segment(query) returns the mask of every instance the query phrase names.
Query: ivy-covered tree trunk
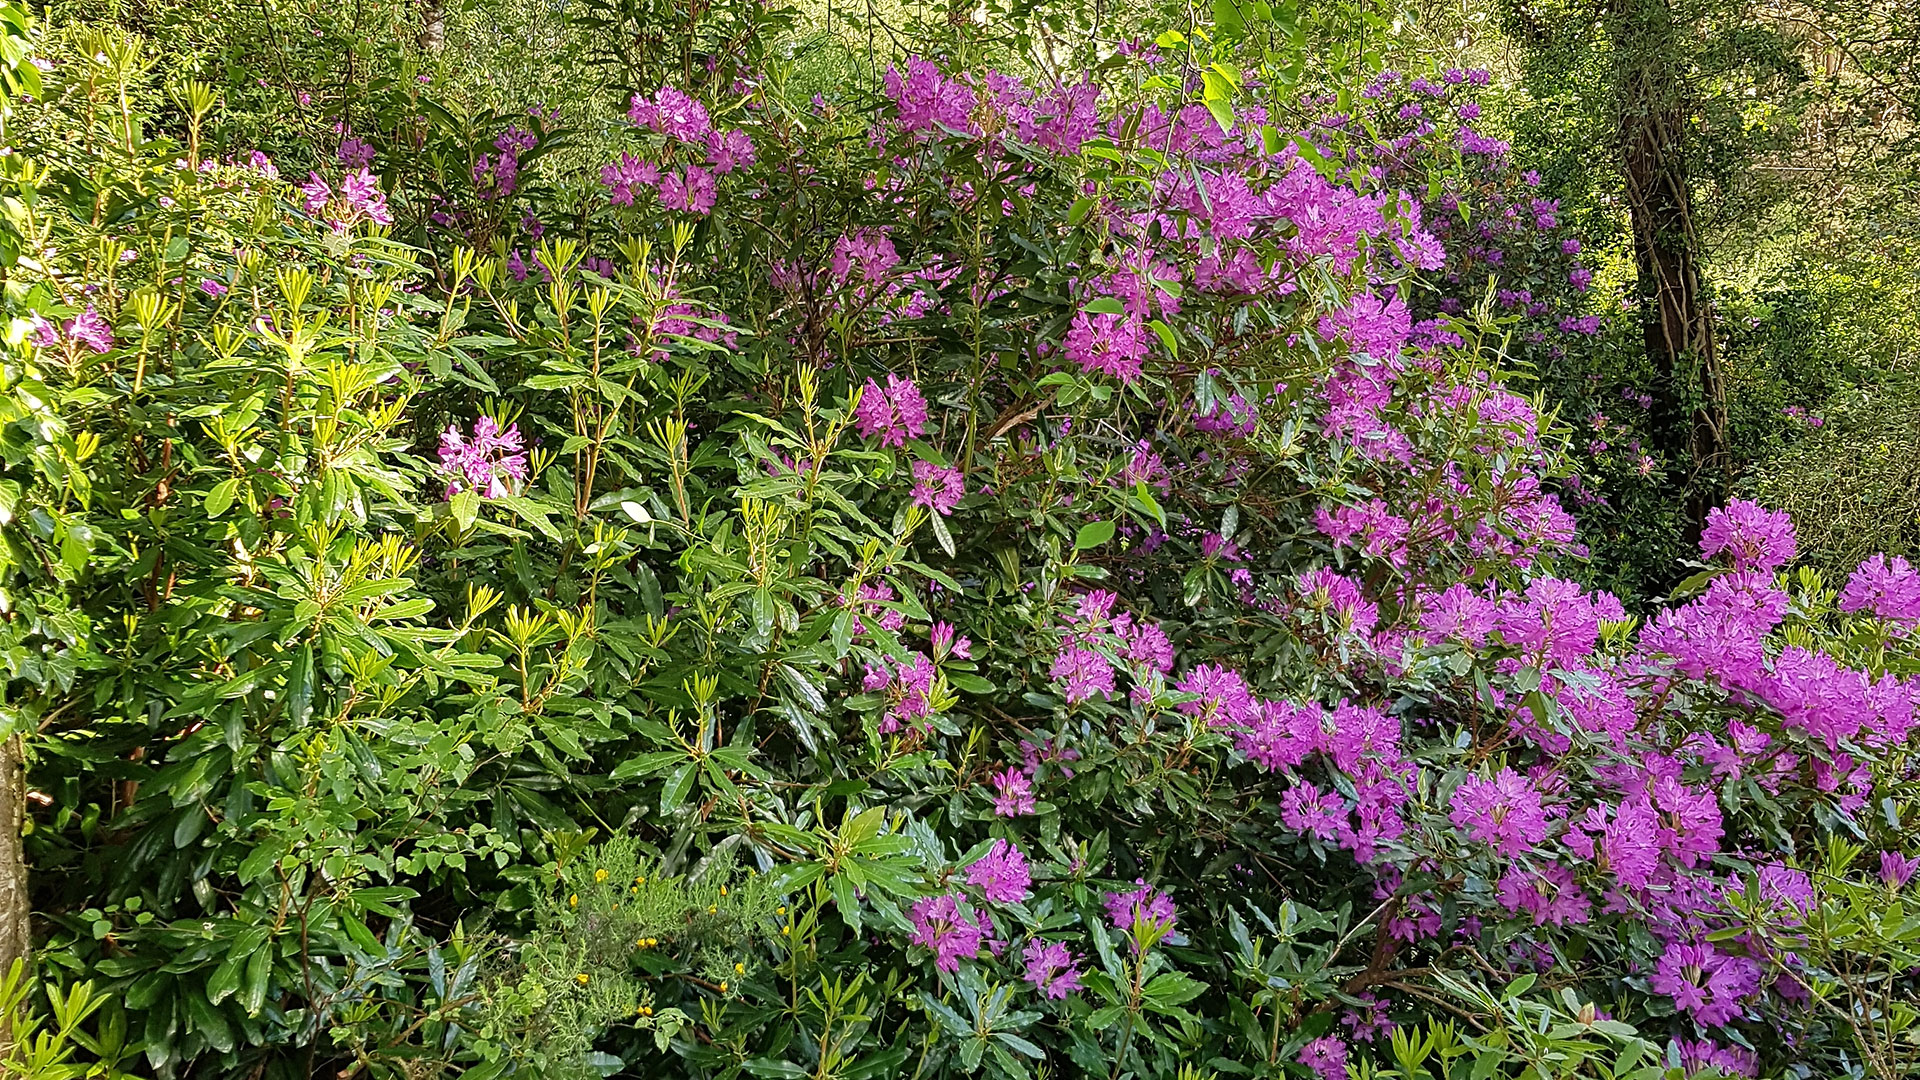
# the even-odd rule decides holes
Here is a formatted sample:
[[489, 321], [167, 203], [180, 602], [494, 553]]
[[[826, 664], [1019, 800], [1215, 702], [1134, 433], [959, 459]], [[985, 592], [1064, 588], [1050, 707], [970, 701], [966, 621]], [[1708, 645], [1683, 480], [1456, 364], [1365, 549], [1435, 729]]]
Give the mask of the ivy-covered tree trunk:
[[444, 49], [446, 38], [446, 9], [445, 0], [424, 0], [421, 16], [421, 24], [418, 36], [418, 46], [422, 52], [429, 54], [438, 54]]
[[1704, 526], [1707, 511], [1719, 501], [1728, 468], [1726, 398], [1710, 305], [1704, 289], [1688, 171], [1688, 81], [1679, 67], [1680, 43], [1669, 0], [1616, 0], [1610, 22], [1617, 67], [1616, 108], [1618, 148], [1633, 237], [1641, 318], [1647, 355], [1660, 376], [1656, 391], [1655, 417], [1669, 453], [1686, 459], [1686, 513], [1695, 532]]
[[10, 969], [15, 959], [25, 957], [30, 949], [30, 909], [22, 836], [26, 818], [27, 786], [20, 738], [15, 736], [0, 741], [0, 974]]

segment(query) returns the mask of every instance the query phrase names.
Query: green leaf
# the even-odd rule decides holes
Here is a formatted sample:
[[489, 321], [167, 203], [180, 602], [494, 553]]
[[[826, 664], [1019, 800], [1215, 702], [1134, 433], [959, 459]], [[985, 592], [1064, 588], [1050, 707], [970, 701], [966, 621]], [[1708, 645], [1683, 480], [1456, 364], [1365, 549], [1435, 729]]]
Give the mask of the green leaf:
[[1236, 0], [1214, 0], [1213, 9], [1214, 22], [1217, 35], [1224, 39], [1234, 39], [1243, 36], [1245, 32], [1245, 23]]
[[979, 676], [962, 672], [951, 672], [946, 675], [947, 681], [950, 685], [974, 694], [991, 694], [997, 689], [993, 683]]
[[1025, 1056], [1039, 1060], [1044, 1060], [1046, 1056], [1045, 1052], [1033, 1043], [1025, 1039], [1008, 1032], [995, 1032], [994, 1037], [1008, 1047]]
[[[1234, 116], [1230, 102], [1224, 99], [1208, 99], [1205, 104], [1223, 133], [1230, 131], [1234, 123]], [[1209, 75], [1209, 79], [1214, 77]]]
[[693, 786], [696, 774], [695, 763], [689, 761], [673, 772], [669, 777], [662, 791], [659, 806], [662, 814], [669, 816], [685, 801]]
[[263, 1007], [266, 998], [272, 965], [273, 951], [270, 944], [253, 951], [248, 961], [243, 993], [239, 999], [248, 1016], [257, 1016]]
[[1075, 545], [1078, 550], [1085, 550], [1099, 546], [1109, 541], [1115, 535], [1116, 525], [1112, 520], [1088, 522], [1077, 530]]
[[1164, 510], [1151, 492], [1145, 480], [1136, 481], [1134, 496], [1139, 505], [1158, 522], [1164, 531], [1166, 525], [1166, 518]]
[[479, 513], [480, 507], [479, 495], [471, 490], [464, 490], [454, 494], [449, 502], [449, 512], [458, 529], [463, 532], [471, 529]]
[[900, 1074], [900, 1067], [909, 1055], [913, 1047], [900, 1045], [868, 1057], [844, 1069], [842, 1074], [845, 1080], [866, 1080], [873, 1077], [891, 1077]]
[[530, 499], [521, 496], [503, 495], [493, 501], [512, 510], [521, 521], [532, 526], [548, 539], [557, 543], [562, 541], [562, 536], [556, 527], [549, 521], [544, 508]]
[[286, 690], [286, 705], [287, 719], [297, 725], [304, 726], [311, 717], [314, 694], [314, 657], [311, 643], [303, 643], [300, 649], [295, 653], [288, 672]]
[[794, 1063], [768, 1058], [759, 1058], [746, 1061], [741, 1067], [747, 1072], [756, 1076], [798, 1078], [809, 1076], [806, 1069]]
[[215, 971], [206, 984], [205, 991], [208, 1001], [216, 1006], [238, 990], [245, 957], [232, 957], [223, 962]]
[[1099, 297], [1085, 305], [1083, 310], [1090, 314], [1101, 314], [1124, 315], [1126, 310], [1122, 301], [1113, 297]]
[[1173, 329], [1161, 319], [1154, 319], [1149, 322], [1149, 326], [1159, 338], [1163, 345], [1174, 357], [1178, 357], [1179, 350], [1177, 337]]
[[1186, 1002], [1204, 992], [1206, 984], [1178, 972], [1168, 972], [1155, 977], [1143, 989], [1143, 998], [1156, 1005], [1171, 1007]]
[[955, 557], [956, 552], [955, 543], [942, 516], [936, 512], [931, 512], [930, 517], [930, 523], [936, 539], [949, 558]]
[[204, 1036], [208, 1044], [222, 1053], [230, 1052], [235, 1046], [232, 1029], [219, 1009], [207, 1002], [205, 998], [189, 989], [182, 994], [194, 1029]]
[[841, 841], [846, 847], [852, 848], [877, 835], [885, 823], [886, 811], [885, 806], [876, 806], [861, 812], [843, 825], [841, 831]]
[[810, 862], [790, 865], [774, 872], [769, 879], [768, 889], [774, 893], [791, 895], [810, 886], [825, 875], [826, 867], [824, 863]]
[[219, 482], [208, 491], [203, 501], [203, 506], [209, 518], [218, 518], [233, 504], [238, 486], [238, 478], [229, 478]]

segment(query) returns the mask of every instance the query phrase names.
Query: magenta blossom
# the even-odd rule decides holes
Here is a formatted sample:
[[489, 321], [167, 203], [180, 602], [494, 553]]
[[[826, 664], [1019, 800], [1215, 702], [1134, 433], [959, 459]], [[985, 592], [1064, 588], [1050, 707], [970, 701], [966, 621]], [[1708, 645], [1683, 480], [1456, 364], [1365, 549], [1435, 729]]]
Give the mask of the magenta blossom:
[[1172, 900], [1153, 886], [1137, 880], [1138, 889], [1122, 893], [1108, 892], [1105, 899], [1105, 906], [1114, 929], [1124, 932], [1133, 932], [1137, 924], [1145, 924], [1163, 934], [1171, 930], [1177, 920], [1177, 910]]
[[855, 427], [864, 438], [880, 437], [882, 445], [903, 447], [908, 438], [918, 438], [926, 433], [928, 420], [928, 409], [919, 389], [912, 380], [889, 373], [885, 390], [870, 378], [866, 383], [854, 416]]
[[527, 478], [528, 459], [517, 424], [511, 424], [503, 432], [492, 417], [484, 415], [475, 420], [472, 437], [464, 436], [456, 426], [450, 426], [442, 435], [439, 453], [441, 472], [449, 478], [445, 495], [449, 499], [463, 490], [477, 491], [492, 499], [513, 493], [507, 481], [524, 482]]
[[1920, 868], [1920, 857], [1909, 857], [1893, 851], [1883, 851], [1880, 855], [1880, 866], [1879, 875], [1882, 881], [1892, 888], [1900, 888], [1906, 885]]
[[1144, 360], [1148, 352], [1148, 330], [1138, 314], [1089, 313], [1083, 310], [1075, 315], [1063, 344], [1064, 353], [1088, 373], [1101, 372], [1128, 383], [1142, 377]]
[[936, 969], [950, 974], [957, 971], [961, 960], [975, 958], [990, 936], [982, 917], [972, 908], [950, 895], [922, 898], [914, 903], [912, 910], [913, 934], [911, 942], [933, 950]]
[[1867, 611], [1880, 618], [1895, 622], [1920, 623], [1920, 574], [1905, 558], [1877, 554], [1860, 564], [1850, 577], [1840, 599], [1841, 610], [1852, 612]]
[[1008, 768], [992, 776], [996, 791], [994, 801], [995, 814], [1004, 817], [1014, 817], [1034, 814], [1037, 806], [1029, 777], [1019, 770]]
[[1081, 990], [1080, 973], [1075, 966], [1074, 957], [1064, 944], [1048, 942], [1035, 938], [1027, 943], [1024, 953], [1026, 964], [1024, 979], [1034, 986], [1046, 1000], [1059, 1000]]
[[1063, 695], [1069, 704], [1076, 704], [1095, 697], [1112, 695], [1115, 687], [1113, 666], [1098, 652], [1084, 647], [1075, 646], [1062, 649], [1056, 658], [1051, 671], [1051, 678], [1061, 686]]
[[1470, 776], [1453, 795], [1450, 819], [1455, 826], [1469, 832], [1473, 839], [1490, 844], [1502, 855], [1520, 855], [1546, 838], [1548, 823], [1540, 793], [1526, 777], [1505, 768], [1491, 780]]
[[1027, 861], [1019, 849], [1002, 838], [996, 841], [986, 854], [967, 868], [967, 883], [981, 889], [983, 897], [994, 903], [1023, 903], [1030, 894], [1031, 878]]
[[1700, 541], [1701, 552], [1708, 558], [1721, 553], [1727, 555], [1737, 570], [1773, 571], [1792, 560], [1796, 552], [1796, 539], [1791, 517], [1784, 511], [1769, 511], [1751, 500], [1736, 499], [1723, 508], [1716, 508], [1709, 512], [1708, 522]]
[[912, 469], [914, 483], [911, 494], [913, 504], [925, 507], [941, 516], [949, 516], [965, 494], [965, 483], [958, 469], [922, 460], [914, 462]]
[[1300, 1051], [1297, 1060], [1308, 1067], [1322, 1080], [1345, 1080], [1348, 1046], [1339, 1036], [1330, 1034], [1307, 1043]]

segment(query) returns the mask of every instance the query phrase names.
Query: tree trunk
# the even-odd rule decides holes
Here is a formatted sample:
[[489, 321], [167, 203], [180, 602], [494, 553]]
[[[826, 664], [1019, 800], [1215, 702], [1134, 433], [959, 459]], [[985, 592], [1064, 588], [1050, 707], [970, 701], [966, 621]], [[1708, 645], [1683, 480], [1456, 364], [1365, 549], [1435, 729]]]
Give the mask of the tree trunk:
[[444, 48], [446, 37], [446, 25], [445, 0], [424, 0], [420, 30], [418, 36], [418, 46], [421, 52], [431, 55], [440, 53]]
[[[28, 958], [30, 946], [30, 905], [22, 836], [27, 810], [27, 788], [20, 736], [0, 740], [0, 978], [10, 971], [15, 960]], [[10, 1017], [0, 1016], [0, 1048], [11, 1042]]]
[[1675, 61], [1680, 44], [1667, 0], [1619, 0], [1613, 7], [1612, 43], [1617, 63], [1616, 113], [1622, 170], [1630, 212], [1645, 349], [1659, 376], [1654, 420], [1664, 449], [1687, 460], [1686, 511], [1692, 530], [1703, 529], [1707, 511], [1717, 504], [1728, 475], [1726, 398], [1710, 307], [1703, 286], [1686, 159], [1688, 83]]

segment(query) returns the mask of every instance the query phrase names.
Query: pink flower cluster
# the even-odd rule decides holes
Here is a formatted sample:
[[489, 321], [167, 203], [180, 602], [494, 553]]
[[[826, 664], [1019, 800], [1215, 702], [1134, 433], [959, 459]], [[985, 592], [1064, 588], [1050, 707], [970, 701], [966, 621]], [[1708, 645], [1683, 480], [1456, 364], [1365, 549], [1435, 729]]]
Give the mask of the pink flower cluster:
[[1098, 130], [1098, 87], [1091, 82], [1062, 87], [1038, 95], [1017, 78], [996, 73], [947, 75], [932, 60], [909, 58], [904, 72], [891, 66], [884, 80], [884, 91], [893, 106], [897, 131], [923, 139], [937, 138], [951, 131], [966, 137], [1009, 137], [1062, 154], [1075, 154]]
[[985, 916], [951, 894], [922, 898], [914, 903], [911, 914], [914, 931], [910, 940], [912, 944], [924, 946], [933, 952], [935, 968], [949, 974], [957, 972], [961, 960], [976, 958], [983, 948], [993, 941], [992, 926]]
[[878, 725], [880, 734], [889, 734], [921, 724], [932, 715], [931, 694], [937, 672], [933, 661], [923, 654], [915, 653], [910, 660], [895, 659], [890, 666], [885, 663], [868, 665], [862, 687], [864, 692], [886, 692], [888, 706]]
[[[1719, 514], [1701, 549], [1732, 563], [1698, 599], [1660, 613], [1635, 641], [1614, 637], [1619, 651], [1603, 650], [1605, 626], [1627, 627], [1619, 600], [1552, 577], [1534, 577], [1521, 591], [1456, 582], [1438, 594], [1414, 590], [1398, 599], [1408, 645], [1491, 650], [1496, 679], [1482, 691], [1506, 729], [1480, 737], [1511, 748], [1506, 763], [1465, 771], [1449, 794], [1432, 764], [1403, 750], [1403, 718], [1380, 707], [1343, 700], [1335, 707], [1260, 698], [1239, 671], [1218, 663], [1198, 663], [1174, 681], [1178, 711], [1230, 736], [1247, 760], [1287, 778], [1277, 807], [1280, 824], [1302, 837], [1346, 849], [1377, 875], [1383, 896], [1392, 894], [1404, 871], [1434, 857], [1410, 816], [1413, 792], [1437, 790], [1456, 850], [1477, 846], [1494, 861], [1495, 876], [1481, 885], [1449, 885], [1445, 892], [1496, 917], [1521, 917], [1538, 927], [1584, 924], [1604, 915], [1641, 911], [1661, 951], [1646, 984], [1705, 1027], [1730, 1024], [1764, 993], [1795, 990], [1772, 982], [1742, 945], [1712, 936], [1733, 919], [1727, 897], [1745, 891], [1740, 853], [1728, 850], [1732, 825], [1709, 777], [1755, 776], [1771, 792], [1802, 783], [1843, 816], [1859, 812], [1873, 795], [1873, 777], [1848, 748], [1903, 744], [1912, 731], [1920, 679], [1866, 675], [1833, 657], [1774, 639], [1788, 603], [1770, 576], [1796, 550], [1791, 521], [1740, 501]], [[1137, 623], [1108, 592], [1076, 597], [1051, 674], [1070, 705], [1110, 699]], [[1881, 558], [1864, 563], [1843, 594], [1841, 610], [1899, 622], [1911, 617], [1917, 575], [1906, 562]], [[1359, 581], [1323, 568], [1303, 574], [1292, 608], [1327, 613], [1364, 637], [1380, 611]], [[1807, 875], [1777, 862], [1748, 861], [1765, 901], [1793, 919], [1815, 901]], [[1321, 527], [1346, 547], [1397, 533], [1382, 505], [1324, 514]], [[1396, 941], [1419, 941], [1439, 933], [1441, 894], [1408, 895], [1390, 928]], [[1695, 710], [1708, 697], [1735, 711], [1719, 730], [1658, 715], [1680, 676]], [[1110, 917], [1124, 931], [1140, 917], [1172, 919], [1172, 906], [1145, 886], [1107, 897]], [[1008, 769], [996, 777], [1002, 814], [1032, 812], [1030, 774]], [[1890, 851], [1881, 857], [1881, 877], [1896, 889], [1912, 879], [1920, 860]], [[1152, 685], [1174, 666], [1171, 649], [1152, 648], [1153, 663], [1128, 670], [1138, 685]], [[1698, 1054], [1731, 1067], [1751, 1066], [1736, 1053], [1701, 1042]], [[1339, 1055], [1330, 1043], [1313, 1053], [1333, 1062]], [[1393, 565], [1390, 542], [1372, 555]], [[1522, 699], [1536, 687], [1546, 703]]]
[[304, 198], [304, 207], [309, 214], [323, 217], [334, 231], [343, 233], [362, 220], [383, 226], [393, 224], [393, 218], [378, 180], [365, 168], [344, 175], [336, 192], [315, 172], [311, 172], [309, 181], [300, 188]]
[[996, 840], [987, 853], [967, 868], [967, 883], [979, 890], [989, 902], [1005, 904], [1024, 903], [1031, 893], [1031, 875], [1025, 856], [1017, 847], [1003, 839]]
[[928, 408], [918, 387], [912, 380], [889, 374], [885, 389], [869, 378], [866, 383], [854, 416], [854, 425], [863, 438], [878, 437], [884, 446], [904, 447], [907, 438], [919, 438], [927, 432]]
[[1113, 613], [1118, 597], [1109, 590], [1093, 590], [1076, 597], [1073, 610], [1064, 614], [1060, 645], [1049, 673], [1069, 705], [1110, 696], [1116, 691], [1116, 671], [1125, 671], [1139, 695], [1151, 696], [1153, 687], [1161, 685], [1173, 665], [1173, 649], [1162, 629], [1155, 623], [1135, 619], [1130, 613]]
[[704, 215], [712, 211], [718, 196], [718, 178], [753, 164], [756, 154], [750, 137], [743, 130], [715, 128], [703, 104], [673, 87], [664, 87], [651, 99], [634, 95], [627, 117], [634, 126], [652, 131], [666, 138], [658, 162], [623, 151], [618, 160], [601, 168], [601, 184], [610, 190], [610, 201], [616, 205], [634, 205], [638, 190], [653, 189], [662, 206], [670, 210]]
[[28, 339], [41, 348], [57, 348], [68, 343], [84, 347], [97, 354], [104, 354], [114, 347], [113, 329], [93, 305], [88, 305], [81, 313], [57, 326], [37, 314], [31, 318], [32, 326]]
[[442, 434], [439, 451], [439, 470], [449, 479], [444, 494], [449, 499], [461, 491], [472, 490], [492, 499], [514, 493], [509, 483], [524, 483], [528, 475], [528, 458], [517, 424], [511, 424], [503, 431], [492, 417], [483, 415], [475, 420], [470, 438], [452, 425]]

